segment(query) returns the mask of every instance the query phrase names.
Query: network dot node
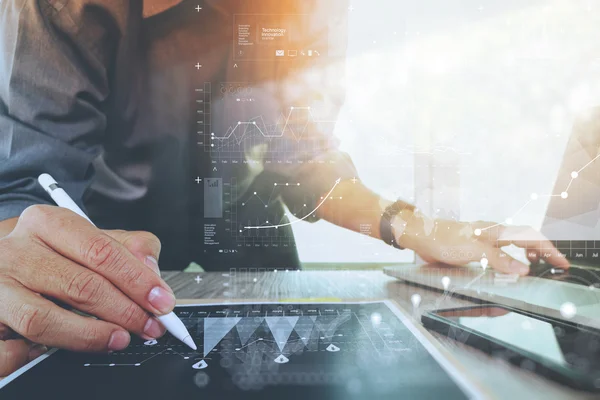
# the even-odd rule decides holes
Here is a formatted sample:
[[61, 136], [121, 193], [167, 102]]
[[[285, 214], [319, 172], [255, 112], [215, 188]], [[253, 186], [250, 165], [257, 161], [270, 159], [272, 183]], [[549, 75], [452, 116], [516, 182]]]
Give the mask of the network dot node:
[[571, 174], [571, 177], [574, 179], [578, 178], [579, 174], [577, 171], [573, 171]]
[[511, 218], [507, 218], [505, 222], [507, 223], [505, 224], [511, 225], [513, 223], [513, 219]]
[[481, 236], [482, 232], [482, 230], [480, 229], [475, 229], [474, 234], [477, 236]]
[[487, 258], [483, 257], [480, 261], [480, 263], [483, 269], [485, 270], [487, 267], [489, 263], [489, 260]]
[[538, 195], [537, 193], [532, 193], [531, 196], [531, 200], [537, 200], [539, 196]]
[[563, 317], [569, 319], [573, 318], [576, 315], [577, 311], [576, 307], [573, 303], [569, 302], [565, 302], [567, 303], [563, 303], [560, 307], [560, 312]]
[[562, 192], [561, 194], [561, 198], [563, 199], [567, 199], [568, 197], [568, 193], [566, 192]]

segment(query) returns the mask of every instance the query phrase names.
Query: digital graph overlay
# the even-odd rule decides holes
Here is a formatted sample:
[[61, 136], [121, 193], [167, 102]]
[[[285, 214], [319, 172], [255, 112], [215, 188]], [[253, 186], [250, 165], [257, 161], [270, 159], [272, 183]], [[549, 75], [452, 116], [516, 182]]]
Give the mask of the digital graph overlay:
[[[205, 216], [212, 219], [209, 224], [211, 228], [204, 239], [205, 244], [210, 245], [220, 250], [219, 243], [232, 242], [238, 247], [277, 246], [296, 246], [291, 226], [295, 224], [316, 216], [317, 211], [328, 201], [344, 201], [343, 196], [336, 196], [334, 192], [341, 179], [332, 182], [332, 186], [326, 195], [314, 198], [312, 194], [305, 194], [301, 183], [293, 181], [287, 182], [283, 181], [260, 185], [255, 185], [249, 189], [240, 188], [237, 178], [232, 178], [228, 181], [220, 178], [216, 179], [203, 179], [205, 198]], [[289, 209], [281, 208], [280, 199], [283, 191], [296, 192], [297, 197], [304, 200], [295, 202], [289, 205]], [[244, 193], [240, 194], [241, 189]]]
[[[383, 321], [381, 311], [369, 314], [355, 305], [324, 304], [320, 305], [276, 305], [244, 306], [229, 308], [202, 307], [190, 307], [193, 311], [189, 311], [185, 308], [178, 310], [177, 314], [183, 321], [198, 346], [198, 351], [192, 351], [185, 345], [169, 335], [161, 339], [135, 340], [126, 350], [105, 356], [98, 355], [92, 357], [105, 357], [110, 358], [109, 362], [98, 363], [94, 362], [84, 363], [83, 367], [140, 367], [157, 357], [177, 354], [182, 360], [191, 360], [195, 361], [191, 367], [196, 368], [199, 361], [204, 360], [203, 366], [208, 366], [212, 355], [221, 351], [217, 346], [225, 340], [235, 345], [231, 348], [237, 356], [256, 350], [259, 345], [261, 350], [273, 356], [273, 362], [281, 364], [289, 362], [289, 356], [306, 351], [324, 351], [332, 353], [357, 349], [356, 345], [377, 353], [386, 352], [404, 352], [411, 351], [408, 343], [395, 333], [393, 327]], [[211, 311], [202, 311], [207, 308]], [[124, 357], [127, 361], [121, 362]]]
[[[221, 89], [215, 93], [211, 83], [207, 82], [195, 89], [197, 136], [197, 143], [215, 159], [240, 158], [267, 145], [269, 150], [261, 156], [268, 159], [291, 159], [303, 154], [314, 154], [329, 148], [332, 138], [321, 133], [325, 131], [331, 131], [334, 125], [338, 121], [320, 117], [311, 106], [301, 105], [293, 105], [286, 108], [277, 116], [268, 117], [257, 111], [255, 115], [251, 110], [259, 110], [256, 105], [260, 103], [260, 99], [253, 94], [255, 90], [250, 83], [227, 82], [219, 84]], [[212, 121], [231, 121], [220, 127]], [[215, 107], [221, 107], [220, 114], [216, 114]], [[220, 95], [218, 103], [213, 97]]]
[[390, 301], [368, 302], [298, 303], [235, 303], [177, 306], [175, 312], [187, 327], [199, 349], [194, 351], [168, 334], [156, 340], [145, 340], [135, 337], [125, 350], [106, 353], [83, 353], [58, 350], [1, 389], [11, 398], [35, 398], [51, 392], [53, 398], [76, 399], [89, 397], [94, 399], [161, 398], [196, 398], [258, 399], [269, 398], [304, 399], [341, 399], [356, 400], [371, 397], [383, 400], [398, 399], [398, 392], [407, 398], [434, 398], [457, 399], [477, 398], [478, 392], [466, 375], [455, 368], [453, 362], [441, 353], [423, 331], [417, 328], [408, 316]]
[[[574, 181], [579, 178], [580, 174], [587, 168], [596, 162], [600, 159], [600, 153], [580, 168], [571, 172], [571, 178], [564, 190], [560, 193], [548, 194], [544, 194], [532, 193], [529, 200], [522, 205], [514, 214], [506, 219], [504, 223], [508, 224], [512, 224], [514, 220], [528, 205], [542, 197], [559, 197], [564, 200], [567, 200], [569, 197], [569, 191]], [[502, 225], [502, 223], [497, 223], [481, 229], [477, 229], [473, 232], [476, 236], [480, 236], [485, 231]]]
[[332, 194], [341, 181], [341, 178], [338, 178], [333, 186], [329, 192], [323, 197], [318, 205], [310, 212], [303, 216], [299, 217], [295, 220], [290, 222], [279, 224], [271, 224], [267, 221], [265, 224], [256, 226], [245, 226], [244, 229], [249, 230], [272, 229], [276, 229], [295, 224], [295, 223], [303, 221], [314, 215], [323, 205], [327, 200], [333, 200]]

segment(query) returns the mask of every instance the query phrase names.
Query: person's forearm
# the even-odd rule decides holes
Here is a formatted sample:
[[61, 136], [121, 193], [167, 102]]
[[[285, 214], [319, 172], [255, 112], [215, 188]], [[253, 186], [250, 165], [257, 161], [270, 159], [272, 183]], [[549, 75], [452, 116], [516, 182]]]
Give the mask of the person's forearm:
[[0, 239], [4, 237], [9, 235], [13, 230], [17, 223], [18, 218], [13, 218], [2, 221], [0, 221]]
[[[342, 227], [349, 229], [356, 232], [365, 233], [376, 238], [381, 239], [380, 230], [380, 223], [382, 215], [386, 208], [394, 202], [383, 198], [366, 187], [361, 182], [344, 181], [339, 184], [331, 195], [332, 199], [326, 201], [317, 212], [318, 217]], [[414, 207], [408, 204], [404, 212], [403, 218], [407, 217], [406, 213], [411, 213]]]

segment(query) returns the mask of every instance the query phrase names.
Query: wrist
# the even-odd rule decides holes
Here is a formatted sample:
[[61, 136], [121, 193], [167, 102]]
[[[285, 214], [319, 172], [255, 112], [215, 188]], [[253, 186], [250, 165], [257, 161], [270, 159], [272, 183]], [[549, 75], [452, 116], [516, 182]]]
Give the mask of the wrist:
[[429, 218], [415, 208], [416, 209], [406, 209], [397, 214], [392, 221], [392, 226], [397, 243], [402, 247], [408, 249], [415, 250], [419, 247], [419, 243], [425, 238], [425, 226], [429, 220]]

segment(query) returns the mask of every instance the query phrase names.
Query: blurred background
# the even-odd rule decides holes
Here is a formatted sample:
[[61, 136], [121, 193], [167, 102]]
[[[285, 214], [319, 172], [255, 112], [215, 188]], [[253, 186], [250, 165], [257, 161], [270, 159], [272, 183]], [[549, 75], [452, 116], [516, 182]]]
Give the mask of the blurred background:
[[[417, 204], [431, 215], [468, 220], [487, 220], [540, 228], [574, 122], [600, 103], [600, 3], [593, 0], [526, 1], [518, 0], [428, 0], [416, 2], [405, 0], [351, 0], [349, 10], [349, 38], [345, 81], [347, 97], [335, 130], [343, 149], [352, 155], [363, 183], [392, 199], [400, 197]], [[321, 221], [313, 225], [301, 223], [293, 225], [302, 262], [389, 262], [412, 261], [415, 257], [410, 251], [398, 252], [370, 238], [347, 232]]]

